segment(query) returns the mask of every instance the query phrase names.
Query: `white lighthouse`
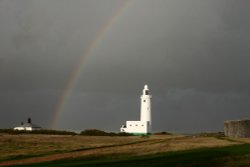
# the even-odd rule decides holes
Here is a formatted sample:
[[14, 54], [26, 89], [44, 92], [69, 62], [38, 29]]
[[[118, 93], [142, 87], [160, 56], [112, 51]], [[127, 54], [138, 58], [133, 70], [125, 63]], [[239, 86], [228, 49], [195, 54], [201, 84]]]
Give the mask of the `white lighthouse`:
[[120, 132], [123, 132], [137, 134], [147, 134], [151, 133], [152, 128], [151, 113], [151, 101], [152, 95], [151, 97], [149, 89], [147, 85], [145, 85], [143, 91], [142, 90], [141, 101], [140, 117], [140, 121], [126, 121], [126, 125], [123, 125], [120, 130]]
[[149, 90], [147, 85], [145, 85], [141, 96], [141, 115], [140, 120], [145, 122], [149, 122], [150, 126], [151, 124], [151, 100], [152, 96], [149, 94]]

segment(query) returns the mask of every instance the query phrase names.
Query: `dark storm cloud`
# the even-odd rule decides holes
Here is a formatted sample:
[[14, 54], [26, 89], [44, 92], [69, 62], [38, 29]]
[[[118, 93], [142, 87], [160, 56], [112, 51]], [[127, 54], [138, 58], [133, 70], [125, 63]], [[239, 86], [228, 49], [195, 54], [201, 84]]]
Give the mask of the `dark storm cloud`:
[[[106, 19], [110, 17], [113, 11], [119, 6], [120, 2], [115, 3], [91, 1], [76, 1], [73, 3], [66, 1], [36, 1], [25, 0], [23, 1], [14, 1], [10, 2], [6, 1], [1, 1], [1, 14], [0, 18], [2, 22], [0, 29], [1, 31], [1, 56], [3, 60], [8, 62], [4, 68], [10, 72], [4, 70], [1, 72], [9, 74], [8, 77], [1, 86], [4, 88], [9, 87], [13, 84], [13, 89], [20, 87], [21, 89], [24, 87], [28, 89], [31, 88], [49, 87], [47, 88], [62, 86], [67, 79], [73, 68], [80, 57], [84, 49], [89, 45], [90, 41], [94, 36]], [[93, 12], [92, 7], [96, 9]], [[22, 80], [21, 77], [27, 77]], [[31, 79], [30, 83], [27, 78]]]
[[[127, 120], [139, 120], [139, 95], [144, 84], [148, 82], [153, 94], [153, 115], [154, 129], [184, 132], [193, 132], [211, 130], [222, 130], [224, 119], [237, 119], [248, 117], [249, 103], [250, 78], [248, 74], [250, 59], [250, 23], [248, 18], [250, 14], [248, 7], [250, 2], [241, 0], [155, 0], [131, 1], [126, 9], [108, 29], [92, 53], [85, 58], [82, 71], [67, 103], [62, 115], [59, 128], [80, 130], [93, 127], [111, 130], [119, 130], [120, 125]], [[43, 1], [33, 0], [12, 1], [2, 0], [0, 4], [0, 61], [1, 119], [1, 127], [14, 126], [13, 115], [16, 115], [15, 122], [27, 115], [34, 115], [41, 124], [47, 125], [52, 116], [64, 87], [75, 66], [98, 32], [114, 15], [116, 11], [124, 1], [107, 0], [103, 1], [93, 0], [77, 0], [73, 1], [55, 0], [47, 0]], [[13, 121], [8, 124], [8, 119]]]
[[[232, 2], [220, 1], [177, 1], [158, 1], [158, 3], [145, 1], [142, 3], [136, 3], [129, 12], [122, 18], [123, 22], [117, 23], [116, 27], [112, 29], [112, 34], [106, 38], [106, 43], [102, 43], [108, 47], [103, 47], [98, 54], [93, 55], [101, 59], [102, 64], [98, 64], [98, 69], [92, 63], [90, 68], [95, 67], [96, 71], [102, 74], [103, 82], [109, 82], [109, 76], [115, 76], [118, 82], [128, 82], [127, 77], [132, 78], [132, 83], [137, 79], [143, 82], [155, 82], [156, 86], [183, 87], [192, 87], [211, 90], [232, 89], [247, 88], [249, 84], [249, 78], [247, 72], [249, 69], [249, 58], [247, 55], [249, 52], [249, 43], [245, 40], [249, 38], [249, 29], [245, 29], [245, 25], [240, 25], [237, 29], [232, 32], [228, 30], [229, 25], [226, 19], [237, 20], [245, 13], [246, 9], [240, 12], [236, 12], [231, 6], [236, 5]], [[237, 16], [231, 17], [230, 13], [237, 13]], [[141, 9], [149, 12], [140, 13]], [[241, 22], [248, 24], [248, 19]], [[114, 67], [117, 73], [112, 73]], [[222, 8], [226, 3], [227, 9]], [[242, 32], [242, 28], [247, 32]], [[244, 35], [238, 37], [241, 33]], [[231, 8], [229, 13], [228, 8]], [[161, 82], [158, 81], [161, 77]]]

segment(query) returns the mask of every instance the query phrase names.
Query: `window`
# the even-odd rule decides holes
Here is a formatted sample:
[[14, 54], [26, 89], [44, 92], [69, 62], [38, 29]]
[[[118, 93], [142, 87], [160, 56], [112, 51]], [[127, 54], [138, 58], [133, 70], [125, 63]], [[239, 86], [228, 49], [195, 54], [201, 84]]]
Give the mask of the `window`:
[[146, 95], [149, 95], [149, 91], [147, 89], [145, 92]]
[[146, 100], [142, 100], [145, 102], [146, 102]]

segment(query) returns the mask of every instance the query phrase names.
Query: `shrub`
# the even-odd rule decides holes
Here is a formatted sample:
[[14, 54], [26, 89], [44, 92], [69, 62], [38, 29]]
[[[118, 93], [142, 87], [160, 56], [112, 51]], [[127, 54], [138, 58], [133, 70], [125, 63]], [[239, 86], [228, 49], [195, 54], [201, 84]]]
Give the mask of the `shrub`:
[[88, 129], [83, 131], [79, 134], [81, 135], [92, 136], [109, 136], [109, 133], [96, 129]]
[[95, 129], [88, 129], [83, 131], [79, 134], [81, 135], [90, 136], [134, 136], [131, 134], [122, 132], [122, 133], [106, 132], [101, 130]]
[[159, 132], [153, 134], [157, 135], [173, 135], [171, 133], [163, 131], [164, 132]]

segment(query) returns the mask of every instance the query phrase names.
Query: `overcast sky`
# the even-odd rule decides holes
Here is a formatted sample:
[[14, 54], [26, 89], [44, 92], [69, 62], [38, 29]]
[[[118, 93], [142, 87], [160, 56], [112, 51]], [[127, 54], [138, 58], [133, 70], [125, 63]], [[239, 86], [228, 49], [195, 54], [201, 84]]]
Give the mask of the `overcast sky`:
[[[250, 1], [244, 0], [131, 0], [117, 18], [108, 28], [94, 49], [84, 60], [83, 67], [75, 85], [71, 92], [56, 128], [68, 130], [82, 130], [90, 128], [96, 128], [104, 130], [117, 131], [126, 120], [139, 120], [140, 102], [140, 95], [144, 84], [148, 84], [153, 96], [152, 103], [153, 130], [185, 133], [207, 131], [223, 131], [223, 120], [248, 118], [250, 114], [250, 10]], [[65, 86], [83, 54], [106, 24], [114, 17], [118, 10], [126, 4], [126, 0], [0, 0], [0, 128], [13, 128], [31, 116], [34, 123], [38, 124], [45, 128], [49, 128], [55, 111]]]

